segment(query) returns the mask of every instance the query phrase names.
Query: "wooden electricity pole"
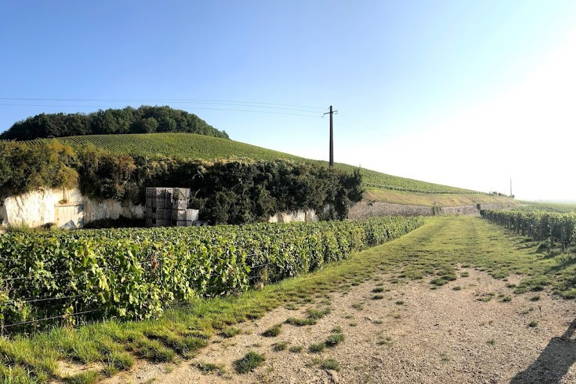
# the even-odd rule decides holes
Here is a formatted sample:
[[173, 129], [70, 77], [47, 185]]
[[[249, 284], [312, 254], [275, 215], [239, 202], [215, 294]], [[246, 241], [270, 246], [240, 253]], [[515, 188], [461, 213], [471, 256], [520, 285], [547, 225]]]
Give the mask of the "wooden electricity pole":
[[324, 115], [328, 114], [329, 116], [329, 166], [333, 168], [334, 162], [334, 153], [333, 132], [333, 115], [338, 112], [335, 109], [334, 111], [332, 106], [329, 107], [329, 112], [324, 113]]
[[512, 177], [510, 177], [510, 197], [514, 196], [513, 195], [512, 184]]

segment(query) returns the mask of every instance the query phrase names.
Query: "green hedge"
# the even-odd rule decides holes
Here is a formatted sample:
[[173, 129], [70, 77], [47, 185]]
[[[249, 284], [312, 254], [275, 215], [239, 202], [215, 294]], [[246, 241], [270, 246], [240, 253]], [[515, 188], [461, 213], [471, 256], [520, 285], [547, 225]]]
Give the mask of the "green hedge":
[[[348, 258], [352, 252], [396, 238], [418, 227], [422, 223], [420, 218], [387, 217], [362, 221], [280, 224], [264, 224], [187, 228], [124, 229], [94, 230], [60, 233], [13, 232], [0, 236], [0, 314], [5, 325], [62, 315], [64, 320], [109, 318], [140, 319], [158, 315], [170, 304], [200, 296], [217, 296], [243, 291], [250, 287], [273, 282], [319, 269], [325, 264]], [[42, 326], [41, 322], [6, 329], [19, 330]], [[73, 315], [86, 312], [82, 317]]]
[[78, 183], [78, 172], [73, 168], [78, 154], [69, 146], [55, 141], [49, 141], [38, 145], [32, 146], [21, 143], [4, 141], [0, 141], [0, 200], [10, 196], [24, 193], [42, 188], [72, 187]]
[[84, 195], [97, 199], [112, 199], [144, 205], [146, 187], [176, 187], [191, 188], [192, 194], [191, 207], [199, 209], [201, 219], [212, 224], [242, 224], [262, 221], [279, 212], [313, 208], [324, 219], [345, 218], [352, 203], [359, 201], [362, 197], [361, 177], [359, 171], [349, 173], [332, 169], [325, 166], [285, 161], [229, 161], [207, 162], [185, 159], [162, 158], [150, 159], [142, 156], [118, 155], [87, 147], [75, 149], [56, 141], [47, 140], [33, 145], [15, 142], [0, 141], [0, 199], [45, 187], [54, 188], [78, 185]]

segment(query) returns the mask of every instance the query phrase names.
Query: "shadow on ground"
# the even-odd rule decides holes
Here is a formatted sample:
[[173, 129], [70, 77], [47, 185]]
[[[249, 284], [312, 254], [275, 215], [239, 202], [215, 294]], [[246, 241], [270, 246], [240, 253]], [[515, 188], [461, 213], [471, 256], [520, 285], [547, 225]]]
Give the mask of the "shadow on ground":
[[576, 341], [572, 338], [576, 330], [576, 319], [569, 326], [562, 336], [552, 338], [537, 360], [533, 363], [525, 370], [517, 374], [510, 382], [512, 384], [550, 384], [559, 383], [569, 370], [576, 360]]

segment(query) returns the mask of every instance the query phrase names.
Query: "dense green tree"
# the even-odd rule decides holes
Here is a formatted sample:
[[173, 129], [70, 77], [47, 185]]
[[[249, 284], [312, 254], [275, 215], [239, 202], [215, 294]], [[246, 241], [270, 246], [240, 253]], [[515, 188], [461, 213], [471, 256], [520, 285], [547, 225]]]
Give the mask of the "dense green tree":
[[197, 116], [188, 112], [171, 108], [167, 106], [142, 106], [137, 109], [131, 108], [101, 110], [88, 114], [65, 114], [61, 113], [51, 114], [40, 114], [16, 123], [9, 129], [0, 135], [0, 139], [17, 140], [29, 140], [40, 138], [58, 137], [97, 134], [117, 134], [167, 132], [184, 132], [200, 134], [224, 138], [228, 138], [227, 133], [216, 129]]
[[158, 121], [155, 118], [151, 117], [147, 117], [149, 118], [144, 118], [139, 120], [134, 123], [135, 131], [135, 132], [140, 133], [153, 133], [157, 131], [159, 125]]

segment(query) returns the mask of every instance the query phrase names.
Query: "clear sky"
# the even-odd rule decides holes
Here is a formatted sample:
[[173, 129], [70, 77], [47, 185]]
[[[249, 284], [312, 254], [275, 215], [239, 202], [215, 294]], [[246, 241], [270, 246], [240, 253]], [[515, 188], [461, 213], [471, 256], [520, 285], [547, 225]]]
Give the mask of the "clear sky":
[[102, 108], [145, 105], [168, 105], [193, 112], [240, 141], [313, 158], [327, 158], [327, 120], [320, 115], [332, 103], [339, 112], [335, 119], [336, 160], [393, 174], [484, 191], [508, 191], [508, 178], [512, 176], [517, 197], [528, 199], [555, 199], [576, 200], [576, 178], [572, 176], [576, 143], [576, 1], [572, 0], [355, 0], [274, 0], [144, 1], [0, 0], [0, 131], [8, 128], [13, 122], [41, 112], [89, 112]]

